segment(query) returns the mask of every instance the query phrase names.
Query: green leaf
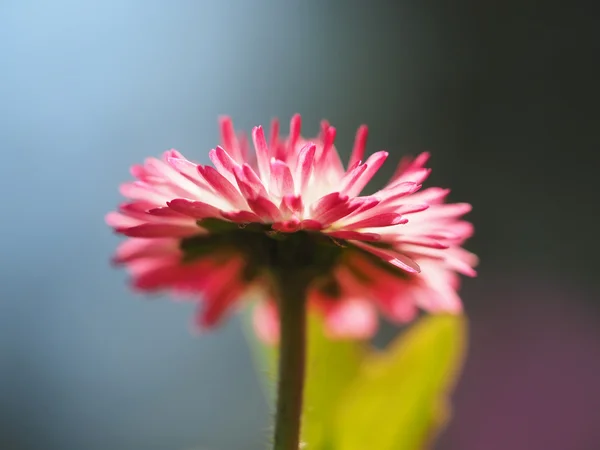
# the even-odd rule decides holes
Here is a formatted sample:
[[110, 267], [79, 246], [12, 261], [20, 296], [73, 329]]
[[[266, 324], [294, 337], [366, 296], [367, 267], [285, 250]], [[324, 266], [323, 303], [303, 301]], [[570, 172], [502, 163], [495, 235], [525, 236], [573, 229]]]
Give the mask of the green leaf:
[[336, 412], [333, 429], [335, 450], [424, 450], [442, 424], [446, 422], [448, 415], [448, 395], [454, 384], [462, 363], [466, 337], [465, 318], [458, 316], [427, 316], [415, 324], [384, 351], [371, 354], [363, 360], [359, 374], [346, 389]]
[[[332, 450], [332, 435], [334, 414], [340, 397], [357, 374], [365, 353], [365, 343], [359, 341], [339, 340], [330, 340], [324, 336], [322, 319], [315, 313], [309, 313], [307, 340], [307, 358], [302, 427], [302, 442], [308, 443], [307, 450]], [[277, 375], [277, 352], [276, 347], [263, 345], [253, 338], [256, 350], [255, 355], [258, 365], [262, 372], [267, 371], [267, 392], [270, 400], [274, 402]]]
[[332, 434], [334, 414], [339, 400], [347, 387], [355, 378], [365, 354], [365, 344], [359, 341], [343, 340], [331, 340], [324, 336], [322, 320], [317, 314], [310, 314], [308, 337], [308, 356], [307, 375], [304, 398], [304, 406], [302, 428], [302, 441], [307, 443], [307, 449], [321, 450], [330, 448], [332, 444]]

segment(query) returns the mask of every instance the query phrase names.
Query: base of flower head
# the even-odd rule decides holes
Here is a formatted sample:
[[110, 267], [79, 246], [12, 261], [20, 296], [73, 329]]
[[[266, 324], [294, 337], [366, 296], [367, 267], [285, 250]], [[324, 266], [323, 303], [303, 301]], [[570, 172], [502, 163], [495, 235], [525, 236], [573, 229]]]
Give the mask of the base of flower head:
[[[370, 275], [361, 271], [360, 265], [352, 262], [358, 259], [364, 259], [392, 276], [405, 278], [409, 275], [404, 271], [383, 261], [379, 258], [346, 240], [333, 238], [318, 232], [302, 230], [291, 233], [282, 233], [272, 230], [269, 225], [259, 224], [241, 225], [216, 219], [200, 220], [198, 225], [211, 232], [182, 239], [180, 245], [183, 261], [189, 263], [206, 258], [227, 260], [233, 255], [241, 256], [245, 264], [242, 273], [243, 281], [250, 284], [255, 278], [270, 279], [278, 283], [280, 279], [289, 279], [291, 274], [328, 298], [335, 299], [341, 295], [341, 288], [338, 278], [334, 275], [337, 267], [345, 266], [361, 279], [368, 279]], [[385, 248], [385, 243], [375, 243], [380, 248]]]

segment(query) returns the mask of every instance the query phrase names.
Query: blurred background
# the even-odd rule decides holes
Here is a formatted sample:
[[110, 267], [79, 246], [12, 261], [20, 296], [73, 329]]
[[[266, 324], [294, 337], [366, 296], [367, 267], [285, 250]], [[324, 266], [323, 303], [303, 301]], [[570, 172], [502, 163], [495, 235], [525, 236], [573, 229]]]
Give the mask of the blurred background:
[[190, 306], [132, 295], [123, 272], [112, 269], [108, 261], [118, 241], [102, 218], [121, 201], [116, 186], [129, 178], [128, 166], [172, 147], [203, 163], [218, 140], [216, 116], [229, 113], [238, 127], [247, 130], [278, 115], [285, 123], [295, 111], [303, 115], [304, 135], [315, 135], [323, 117], [338, 128], [338, 150], [347, 157], [358, 125], [370, 125], [369, 152], [385, 149], [392, 154], [378, 182], [383, 183], [402, 155], [432, 150], [430, 185], [452, 187], [451, 200], [472, 202], [477, 234], [467, 246], [481, 256], [480, 277], [465, 282], [462, 292], [471, 324], [471, 352], [455, 396], [453, 422], [441, 437], [437, 450], [593, 450], [600, 441], [600, 304], [597, 175], [599, 164], [599, 71], [593, 64], [600, 52], [595, 15], [573, 4], [555, 8], [532, 1], [460, 2], [437, 8], [431, 2], [126, 0], [0, 0], [0, 181], [4, 198], [0, 239], [0, 450], [261, 450], [268, 441], [270, 416], [238, 319], [201, 338], [190, 335]]

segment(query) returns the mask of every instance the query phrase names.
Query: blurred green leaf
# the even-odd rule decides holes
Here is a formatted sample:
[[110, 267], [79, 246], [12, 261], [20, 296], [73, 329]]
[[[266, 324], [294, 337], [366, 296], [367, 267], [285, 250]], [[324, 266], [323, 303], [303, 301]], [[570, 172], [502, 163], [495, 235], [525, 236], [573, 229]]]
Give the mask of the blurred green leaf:
[[307, 443], [307, 450], [324, 450], [332, 448], [332, 434], [334, 414], [340, 397], [348, 386], [355, 378], [365, 354], [365, 344], [359, 341], [341, 340], [330, 340], [324, 336], [322, 320], [315, 314], [311, 314], [309, 322], [307, 380], [305, 387], [304, 408], [302, 427], [302, 440]]
[[335, 450], [422, 450], [428, 446], [438, 429], [448, 418], [448, 395], [454, 384], [462, 363], [466, 338], [466, 320], [460, 316], [427, 316], [416, 323], [384, 351], [371, 354], [363, 360], [359, 374], [348, 387], [338, 403], [333, 429]]
[[[302, 426], [302, 442], [307, 443], [306, 450], [333, 450], [332, 435], [334, 414], [339, 398], [355, 377], [358, 371], [365, 353], [365, 343], [358, 341], [351, 341], [329, 340], [324, 336], [322, 320], [318, 314], [312, 313], [308, 317], [307, 352], [307, 377], [305, 382], [304, 407]], [[254, 337], [256, 351], [255, 355], [262, 371], [267, 371], [267, 390], [269, 398], [274, 401], [275, 397], [277, 366], [277, 351], [276, 347], [264, 345]]]

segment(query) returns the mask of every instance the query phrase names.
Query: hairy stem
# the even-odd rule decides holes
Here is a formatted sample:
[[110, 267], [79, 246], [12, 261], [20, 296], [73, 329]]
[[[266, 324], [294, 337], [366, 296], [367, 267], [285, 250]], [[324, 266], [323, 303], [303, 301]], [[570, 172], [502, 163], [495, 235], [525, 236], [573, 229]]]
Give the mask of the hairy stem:
[[277, 406], [275, 424], [274, 450], [299, 450], [304, 381], [305, 375], [306, 341], [306, 288], [298, 283], [290, 282], [281, 282], [279, 292], [280, 335], [279, 358], [279, 370]]

